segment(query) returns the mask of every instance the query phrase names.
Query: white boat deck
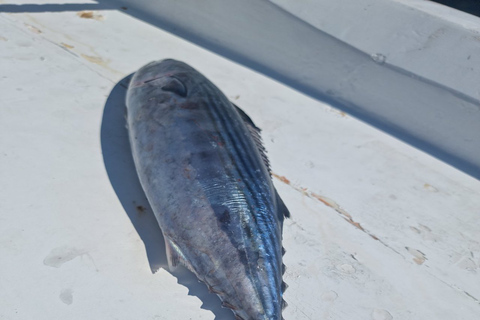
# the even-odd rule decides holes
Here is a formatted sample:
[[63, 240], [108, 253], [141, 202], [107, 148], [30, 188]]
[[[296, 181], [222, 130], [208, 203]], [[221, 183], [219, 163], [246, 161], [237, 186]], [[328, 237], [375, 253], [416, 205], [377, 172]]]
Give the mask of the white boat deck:
[[92, 1], [85, 3], [45, 1], [0, 1], [0, 184], [0, 319], [191, 319], [220, 320], [235, 319], [230, 311], [221, 308], [219, 299], [187, 272], [170, 273], [167, 269], [162, 237], [136, 176], [130, 153], [124, 121], [125, 77], [150, 61], [169, 58], [185, 61], [206, 75], [233, 101], [249, 114], [262, 131], [272, 166], [275, 185], [291, 212], [292, 218], [285, 222], [284, 237], [287, 291], [285, 297], [289, 305], [284, 312], [285, 320], [420, 319], [480, 319], [480, 182], [475, 178], [323, 102], [311, 98], [276, 81], [130, 16], [127, 8], [114, 7]]

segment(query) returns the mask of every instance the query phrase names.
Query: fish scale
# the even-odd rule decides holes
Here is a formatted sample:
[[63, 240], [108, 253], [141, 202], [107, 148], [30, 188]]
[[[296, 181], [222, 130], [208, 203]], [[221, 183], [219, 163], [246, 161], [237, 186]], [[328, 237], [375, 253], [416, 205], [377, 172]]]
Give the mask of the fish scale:
[[260, 130], [242, 110], [232, 104], [218, 88], [201, 74], [183, 62], [168, 59], [148, 64], [137, 71], [130, 82], [127, 94], [127, 124], [132, 152], [139, 179], [164, 235], [169, 266], [184, 265], [206, 284], [209, 290], [220, 297], [223, 306], [232, 309], [237, 319], [246, 320], [281, 320], [284, 305], [283, 294], [286, 286], [282, 279], [285, 268], [282, 262], [284, 251], [281, 242], [284, 217], [288, 217], [289, 213], [274, 187], [271, 179], [268, 159], [261, 141]]

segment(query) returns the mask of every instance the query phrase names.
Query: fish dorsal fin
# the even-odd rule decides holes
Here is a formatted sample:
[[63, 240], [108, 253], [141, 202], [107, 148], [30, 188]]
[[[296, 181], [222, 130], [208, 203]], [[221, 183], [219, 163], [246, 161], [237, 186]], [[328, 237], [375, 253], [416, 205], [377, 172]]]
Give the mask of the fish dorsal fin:
[[232, 104], [235, 108], [239, 114], [249, 130], [251, 136], [254, 141], [261, 156], [267, 168], [269, 173], [271, 173], [269, 160], [266, 154], [266, 150], [263, 144], [263, 142], [261, 136], [261, 129], [256, 126], [248, 115], [242, 110], [239, 107], [232, 103]]

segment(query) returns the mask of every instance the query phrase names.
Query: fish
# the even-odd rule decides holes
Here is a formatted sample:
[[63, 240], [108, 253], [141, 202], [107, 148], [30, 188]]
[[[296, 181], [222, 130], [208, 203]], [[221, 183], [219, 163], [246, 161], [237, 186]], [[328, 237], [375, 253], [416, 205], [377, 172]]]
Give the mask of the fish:
[[290, 213], [273, 185], [270, 167], [259, 129], [247, 114], [234, 104], [208, 79], [186, 63], [171, 59], [152, 62], [139, 69], [130, 80], [126, 96], [127, 114], [127, 125], [132, 153], [138, 177], [163, 234], [169, 268], [173, 270], [180, 265], [188, 269], [214, 293], [218, 295], [223, 306], [232, 310], [237, 320], [282, 320], [282, 309], [286, 306], [283, 296], [286, 286], [282, 278], [286, 268], [282, 261], [285, 251], [282, 245], [283, 221]]

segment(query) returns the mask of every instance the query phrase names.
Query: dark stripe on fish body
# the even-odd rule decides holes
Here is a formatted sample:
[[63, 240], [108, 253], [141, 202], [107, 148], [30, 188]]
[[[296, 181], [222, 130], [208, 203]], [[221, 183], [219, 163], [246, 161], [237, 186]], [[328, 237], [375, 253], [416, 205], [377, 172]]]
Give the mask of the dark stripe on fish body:
[[[212, 110], [209, 113], [212, 118], [214, 124], [220, 122], [223, 130], [218, 130], [218, 132], [226, 132], [231, 143], [224, 144], [233, 148], [236, 152], [228, 153], [238, 168], [237, 172], [243, 179], [245, 185], [250, 193], [247, 197], [247, 203], [251, 203], [248, 198], [252, 199], [255, 204], [252, 217], [257, 223], [253, 223], [253, 226], [257, 231], [266, 246], [264, 248], [261, 243], [255, 243], [262, 252], [262, 246], [265, 251], [267, 261], [279, 254], [275, 251], [276, 235], [276, 223], [269, 218], [267, 209], [268, 205], [274, 207], [272, 201], [265, 197], [266, 192], [263, 185], [259, 186], [255, 181], [255, 172], [251, 168], [259, 165], [251, 162], [252, 158], [248, 156], [246, 151], [257, 146], [251, 146], [245, 136], [231, 131], [232, 126], [226, 125], [231, 118], [224, 108], [219, 108], [215, 101], [212, 101], [211, 94], [207, 94], [207, 110]], [[276, 274], [280, 271], [277, 267], [277, 263], [269, 263], [265, 266]], [[203, 89], [208, 93], [212, 92], [208, 83]], [[277, 289], [279, 285], [277, 277], [273, 277]], [[245, 179], [244, 172], [254, 179]], [[273, 296], [277, 296], [277, 292], [273, 292]], [[260, 191], [256, 188], [260, 186]], [[255, 196], [260, 194], [260, 198]], [[257, 218], [266, 218], [260, 220]]]
[[[206, 109], [207, 113], [210, 118], [211, 122], [214, 127], [215, 131], [221, 133], [228, 128], [220, 119], [214, 110], [207, 107]], [[248, 248], [250, 244], [253, 248], [253, 243], [250, 243], [255, 240], [251, 236], [252, 233], [251, 226], [245, 226], [245, 230], [249, 236], [247, 239], [243, 239], [245, 243], [241, 244], [243, 247]], [[240, 254], [242, 258], [247, 260], [244, 266], [248, 266], [250, 268], [251, 264], [248, 261], [248, 254], [247, 250], [239, 250], [239, 254]], [[231, 153], [226, 148], [227, 152], [225, 153], [219, 153], [218, 154], [220, 158], [224, 158], [224, 155], [226, 154], [232, 163], [237, 163]], [[240, 171], [235, 174], [235, 172], [229, 172], [233, 175], [238, 177], [238, 173], [240, 173], [240, 178], [241, 176], [243, 182], [247, 180]], [[214, 104], [214, 102], [209, 99], [211, 95], [207, 95], [207, 106]], [[224, 138], [225, 137], [220, 136], [224, 145], [228, 144], [227, 143]], [[217, 205], [215, 205], [214, 210], [216, 212], [221, 208]], [[250, 270], [246, 270], [249, 275], [253, 276], [254, 273]], [[226, 231], [228, 230], [227, 226], [221, 226]], [[221, 159], [222, 163], [226, 163], [226, 159]], [[223, 167], [227, 170], [227, 165]], [[231, 170], [235, 171], [235, 166]], [[219, 125], [224, 128], [218, 128]], [[244, 199], [248, 202], [247, 197]], [[238, 216], [239, 221], [242, 219]], [[209, 192], [212, 192], [211, 187]], [[234, 240], [230, 237], [231, 241]], [[246, 185], [246, 187], [250, 187]]]
[[[248, 160], [242, 149], [238, 150], [238, 143], [235, 138], [235, 134], [231, 132], [231, 126], [227, 125], [226, 121], [224, 117], [220, 117], [222, 108], [218, 108], [215, 102], [210, 99], [212, 95], [207, 95], [207, 106], [210, 106], [214, 109], [207, 108], [208, 113], [211, 117], [213, 123], [218, 132], [226, 132], [229, 141], [227, 142], [225, 138], [222, 139], [226, 147], [227, 152], [229, 147], [233, 147], [235, 150], [235, 152], [228, 152], [228, 154], [233, 163], [235, 163], [238, 167], [239, 165], [244, 168], [237, 168], [237, 172], [242, 181], [250, 192], [253, 194], [252, 186], [250, 179], [244, 175], [244, 172], [248, 174], [252, 173], [245, 161]], [[236, 155], [240, 156], [239, 162], [236, 158]], [[222, 128], [218, 128], [217, 124], [220, 124]], [[257, 206], [260, 204], [255, 200]]]
[[[212, 95], [206, 95], [207, 101], [207, 106], [212, 106], [213, 109], [207, 107], [207, 111], [217, 132], [227, 132], [228, 137], [230, 141], [227, 142], [222, 136], [225, 146], [231, 146], [238, 152], [235, 142], [232, 143], [233, 138], [230, 130], [230, 126], [227, 126], [224, 119], [219, 116], [219, 108], [217, 108], [215, 102], [210, 99]], [[234, 171], [236, 171], [236, 175], [232, 172], [235, 176], [240, 178], [248, 190], [249, 195], [245, 194], [245, 199], [250, 206], [251, 201], [248, 201], [248, 198], [252, 198], [254, 202], [257, 202], [255, 198], [252, 195], [253, 193], [251, 189], [252, 186], [249, 182], [250, 179], [246, 179], [246, 178], [241, 170], [234, 170], [239, 168], [233, 167]], [[250, 226], [244, 226], [246, 233], [250, 242], [256, 240], [251, 236], [253, 233]], [[235, 152], [229, 152], [228, 147], [226, 147], [227, 153], [233, 163], [238, 165], [239, 161], [235, 160]], [[222, 128], [218, 128], [217, 124], [223, 127]], [[248, 272], [253, 275], [252, 271]], [[209, 93], [209, 89], [205, 91]], [[251, 264], [246, 264], [249, 266]]]
[[[261, 211], [267, 212], [266, 208], [268, 204], [272, 205], [272, 203], [265, 198], [264, 193], [266, 193], [264, 189], [257, 190], [256, 187], [259, 186], [255, 183], [255, 179], [248, 179], [248, 178], [253, 177], [256, 172], [251, 170], [251, 168], [254, 164], [250, 166], [244, 162], [250, 160], [247, 153], [245, 152], [248, 148], [246, 140], [241, 139], [240, 140], [235, 139], [236, 135], [229, 130], [233, 126], [228, 126], [225, 117], [219, 117], [223, 108], [218, 108], [214, 101], [210, 101], [210, 95], [208, 95], [208, 105], [213, 107], [214, 111], [217, 115], [216, 119], [211, 119], [215, 122], [218, 119], [221, 123], [224, 130], [218, 132], [227, 132], [229, 140], [233, 143], [227, 144], [235, 149], [236, 152], [231, 153], [230, 155], [233, 159], [234, 163], [239, 164], [235, 156], [238, 155], [243, 168], [239, 168], [238, 172], [243, 179], [244, 183], [249, 191], [252, 198], [255, 203], [254, 212]], [[255, 215], [251, 217], [257, 220], [261, 216], [267, 217], [269, 216], [264, 214], [262, 215]], [[255, 195], [258, 195], [259, 193], [265, 202], [261, 202]], [[242, 171], [251, 176], [246, 179]], [[267, 225], [275, 226], [275, 224], [270, 221]], [[238, 148], [241, 143], [243, 148]], [[271, 236], [274, 232], [270, 232]]]
[[[224, 108], [218, 108], [215, 102], [209, 99], [211, 95], [207, 95], [208, 99], [208, 105], [213, 107], [214, 111], [218, 116], [211, 120], [215, 121], [213, 122], [220, 121], [223, 128], [220, 132], [226, 132], [230, 141], [232, 142], [229, 146], [233, 147], [236, 152], [234, 152], [230, 155], [236, 164], [241, 164], [235, 159], [235, 155], [238, 155], [243, 169], [239, 168], [239, 173], [242, 177], [244, 182], [252, 194], [260, 194], [264, 201], [263, 203], [261, 202], [255, 201], [256, 207], [255, 209], [265, 208], [267, 203], [268, 204], [272, 205], [271, 199], [265, 198], [264, 194], [267, 190], [256, 190], [257, 185], [254, 181], [256, 179], [245, 179], [242, 170], [250, 177], [255, 178], [256, 171], [252, 171], [251, 168], [259, 165], [250, 162], [251, 158], [246, 151], [246, 150], [250, 149], [247, 142], [243, 139], [237, 140], [235, 136], [243, 136], [230, 131], [232, 126], [228, 125], [229, 120], [224, 117], [226, 116], [220, 117]], [[228, 113], [225, 115], [229, 118]], [[255, 196], [253, 200], [257, 200]], [[254, 216], [255, 220], [258, 217]], [[209, 89], [208, 87], [203, 89]], [[240, 146], [241, 144], [241, 148], [237, 148]], [[249, 164], [246, 163], [248, 160]]]
[[[235, 132], [232, 133], [231, 130], [232, 126], [227, 125], [228, 120], [226, 120], [224, 116], [222, 116], [222, 108], [218, 108], [216, 102], [211, 100], [211, 94], [206, 95], [207, 99], [207, 106], [210, 106], [214, 109], [207, 108], [211, 111], [215, 113], [215, 116], [211, 113], [209, 114], [213, 116], [213, 122], [221, 125], [223, 130], [219, 130], [218, 132], [226, 132], [229, 139], [231, 143], [224, 145], [234, 148], [236, 152], [231, 153], [230, 156], [237, 165], [241, 164], [244, 172], [253, 177], [253, 173], [250, 168], [255, 165], [252, 163], [247, 164], [246, 161], [249, 161], [247, 154], [243, 151], [248, 148], [245, 145], [242, 140], [242, 148], [239, 149], [238, 147], [240, 143], [235, 139]], [[245, 179], [242, 170], [239, 170], [244, 182], [247, 183], [251, 179]], [[235, 160], [235, 155], [240, 155], [240, 162]], [[210, 86], [207, 85], [205, 89], [210, 94]]]

